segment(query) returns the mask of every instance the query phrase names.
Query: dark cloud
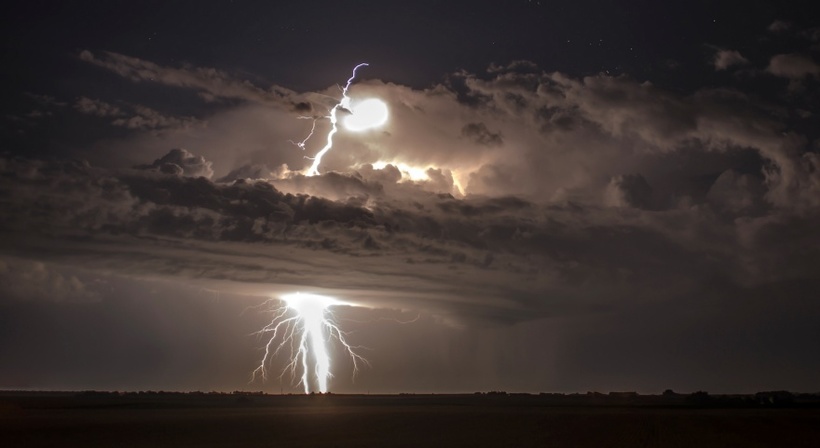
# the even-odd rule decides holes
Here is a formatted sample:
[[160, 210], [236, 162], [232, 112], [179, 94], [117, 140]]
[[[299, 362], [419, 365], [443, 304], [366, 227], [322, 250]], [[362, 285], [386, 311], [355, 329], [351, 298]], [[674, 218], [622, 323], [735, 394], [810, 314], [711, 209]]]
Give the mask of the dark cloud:
[[399, 168], [391, 164], [387, 164], [381, 169], [374, 169], [373, 164], [366, 164], [360, 167], [358, 171], [363, 178], [370, 179], [383, 184], [393, 184], [399, 182], [402, 178], [402, 174]]
[[716, 70], [726, 70], [732, 66], [741, 65], [745, 65], [749, 63], [748, 59], [742, 56], [741, 53], [735, 50], [718, 49], [714, 57], [712, 62]]
[[466, 189], [470, 192], [475, 192], [481, 194], [495, 195], [504, 192], [508, 192], [520, 193], [525, 190], [522, 180], [518, 175], [519, 171], [517, 167], [499, 164], [487, 164], [480, 167], [477, 171], [470, 173]]
[[780, 33], [788, 30], [792, 27], [792, 23], [788, 21], [780, 20], [775, 20], [766, 28], [771, 32], [776, 33]]
[[628, 206], [645, 209], [652, 208], [652, 189], [643, 176], [639, 174], [618, 175], [611, 179], [605, 191], [605, 204], [613, 206]]
[[102, 101], [85, 97], [79, 97], [74, 105], [74, 108], [81, 113], [101, 117], [118, 117], [124, 115], [124, 112], [118, 107]]
[[79, 53], [79, 59], [111, 71], [134, 82], [154, 82], [198, 91], [201, 97], [207, 101], [226, 99], [237, 99], [271, 105], [279, 105], [300, 111], [309, 110], [307, 103], [292, 100], [293, 92], [288, 89], [275, 86], [268, 90], [255, 86], [249, 81], [236, 78], [225, 72], [212, 68], [180, 67], [165, 67], [149, 61], [112, 52], [104, 52], [102, 57], [98, 57], [88, 50], [84, 50]]
[[136, 105], [133, 106], [134, 114], [129, 117], [117, 118], [111, 122], [112, 125], [125, 127], [131, 129], [182, 129], [184, 130], [194, 126], [200, 125], [199, 121], [192, 117], [170, 117], [150, 108], [144, 106]]
[[437, 193], [445, 193], [449, 194], [454, 193], [458, 194], [459, 192], [454, 189], [454, 179], [451, 171], [447, 170], [432, 168], [428, 168], [425, 173], [429, 180], [422, 185], [428, 190]]
[[[415, 195], [385, 190], [354, 175], [332, 173], [312, 178], [292, 177], [296, 190], [327, 189], [337, 191], [338, 200], [283, 192], [264, 181], [240, 181], [219, 185], [203, 177], [185, 177], [175, 173], [136, 171], [111, 172], [83, 164], [3, 160], [2, 190], [17, 192], [7, 196], [2, 223], [7, 255], [30, 260], [45, 257], [55, 263], [106, 272], [162, 278], [178, 278], [236, 292], [272, 292], [289, 288], [315, 288], [377, 306], [418, 309], [445, 315], [456, 320], [473, 318], [514, 321], [655, 300], [683, 300], [715, 277], [730, 279], [745, 287], [790, 278], [809, 278], [820, 257], [816, 233], [810, 223], [818, 216], [815, 207], [797, 213], [760, 207], [760, 186], [747, 177], [727, 174], [715, 181], [707, 198], [722, 210], [720, 214], [708, 205], [650, 212], [652, 191], [647, 181], [639, 175], [619, 175], [608, 183], [618, 207], [604, 207], [588, 204], [540, 204], [511, 196], [462, 198], [413, 190]], [[201, 160], [187, 152], [173, 151], [173, 160]], [[800, 262], [793, 257], [800, 246]]]
[[226, 175], [216, 180], [217, 182], [224, 183], [228, 183], [240, 180], [249, 179], [253, 180], [258, 179], [268, 179], [274, 177], [274, 173], [270, 168], [263, 164], [251, 164], [242, 166], [231, 171]]
[[806, 29], [801, 32], [801, 36], [815, 43], [820, 42], [820, 27], [815, 27], [813, 28]]
[[213, 175], [212, 162], [205, 160], [204, 157], [195, 155], [184, 149], [179, 148], [170, 150], [165, 156], [155, 160], [152, 164], [137, 165], [136, 169], [157, 171], [168, 174], [173, 174], [182, 176], [197, 177], [201, 176], [209, 178]]
[[748, 174], [740, 174], [732, 170], [727, 170], [718, 177], [711, 186], [708, 191], [707, 198], [710, 202], [720, 207], [726, 208], [733, 212], [750, 211], [755, 208], [764, 206], [763, 201], [764, 186], [760, 177]]
[[[557, 74], [524, 75], [520, 80], [509, 75], [488, 79], [469, 77], [466, 85], [491, 99], [485, 104], [506, 120], [502, 128], [509, 151], [501, 152], [470, 175], [477, 180], [470, 184], [486, 193], [489, 188], [507, 188], [507, 192], [520, 194], [537, 190], [540, 197], [585, 199], [600, 197], [608, 179], [623, 172], [651, 172], [650, 184], [655, 178], [664, 180], [655, 194], [672, 198], [675, 191], [697, 173], [675, 170], [658, 163], [660, 159], [685, 158], [690, 150], [708, 153], [738, 154], [749, 149], [757, 151], [763, 159], [771, 162], [772, 171], [766, 173], [767, 199], [772, 202], [784, 203], [795, 200], [797, 196], [810, 200], [795, 184], [811, 189], [813, 175], [796, 156], [805, 150], [805, 142], [798, 136], [782, 132], [786, 124], [774, 118], [771, 107], [742, 92], [726, 89], [702, 89], [690, 95], [681, 95], [624, 77], [598, 75], [576, 80]], [[508, 100], [510, 91], [529, 97], [529, 107], [523, 111]], [[557, 127], [550, 123], [557, 116], [571, 117], [571, 127]], [[731, 167], [725, 165], [711, 168], [719, 173]], [[531, 129], [539, 129], [541, 134], [534, 134]]]
[[295, 104], [294, 105], [293, 111], [298, 113], [307, 115], [311, 113], [313, 109], [312, 105], [310, 103], [306, 102], [299, 102]]
[[[273, 182], [279, 189], [296, 194], [301, 193], [330, 198], [336, 200], [345, 200], [352, 197], [365, 199], [374, 195], [381, 195], [384, 185], [377, 181], [369, 181], [366, 177], [330, 172], [315, 178], [307, 177], [301, 174], [294, 174], [284, 179], [280, 179]], [[385, 176], [370, 176], [373, 177], [388, 180]]]
[[777, 76], [797, 80], [810, 76], [820, 76], [820, 65], [809, 57], [797, 54], [780, 54], [772, 57], [768, 66], [767, 71]]
[[31, 127], [40, 120], [44, 118], [53, 116], [55, 112], [68, 105], [67, 103], [58, 100], [53, 96], [28, 92], [22, 93], [26, 98], [25, 104], [29, 112], [6, 115], [5, 119], [11, 121]]
[[49, 95], [31, 93], [26, 91], [25, 95], [37, 103], [43, 106], [48, 107], [64, 107], [68, 105], [66, 102], [60, 101], [54, 97]]
[[491, 63], [487, 70], [490, 73], [502, 73], [506, 72], [527, 73], [535, 73], [540, 72], [540, 68], [534, 62], [527, 60], [516, 60], [504, 65]]
[[462, 136], [468, 138], [478, 144], [486, 146], [498, 146], [503, 145], [503, 139], [500, 133], [494, 133], [490, 131], [484, 123], [468, 123], [461, 129]]
[[773, 33], [782, 34], [791, 31], [788, 35], [808, 40], [812, 42], [816, 42], [820, 41], [820, 27], [805, 28], [800, 26], [797, 26], [792, 22], [780, 20], [776, 20], [769, 25], [768, 30]]

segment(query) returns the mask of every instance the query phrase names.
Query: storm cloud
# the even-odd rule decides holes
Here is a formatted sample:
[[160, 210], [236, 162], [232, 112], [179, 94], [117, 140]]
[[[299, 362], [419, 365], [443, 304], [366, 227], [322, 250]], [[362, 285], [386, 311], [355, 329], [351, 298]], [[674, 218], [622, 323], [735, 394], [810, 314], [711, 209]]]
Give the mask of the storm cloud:
[[[401, 14], [361, 3], [317, 5], [276, 2], [204, 4], [194, 10], [175, 3], [161, 9], [134, 3], [125, 22], [116, 6], [22, 7], [7, 19], [9, 55], [0, 162], [0, 359], [0, 387], [55, 388], [277, 389], [288, 384], [247, 385], [248, 375], [260, 360], [253, 332], [267, 324], [258, 303], [293, 292], [329, 295], [359, 306], [337, 308], [354, 345], [366, 346], [374, 367], [353, 384], [340, 360], [333, 391], [427, 392], [632, 390], [656, 392], [666, 389], [737, 391], [809, 389], [816, 386], [820, 273], [820, 179], [817, 26], [796, 8], [751, 8], [742, 17], [726, 5], [655, 3], [629, 9], [606, 2], [555, 8], [538, 1], [509, 4], [501, 21], [497, 3], [473, 2], [461, 9], [452, 2], [406, 3]], [[305, 174], [318, 151], [327, 144], [331, 113], [355, 64], [370, 63], [357, 71], [348, 91], [352, 103], [374, 97], [387, 104], [390, 119], [380, 127], [356, 132], [340, 127], [315, 176]]]
[[663, 209], [653, 205], [653, 191], [642, 176], [615, 176], [606, 187], [606, 205], [560, 201], [541, 203], [506, 195], [461, 198], [428, 192], [393, 176], [367, 182], [358, 176], [332, 173], [312, 178], [298, 178], [297, 189], [308, 191], [335, 190], [339, 198], [283, 193], [274, 186], [278, 180], [237, 180], [219, 184], [186, 172], [188, 166], [209, 167], [209, 162], [178, 149], [169, 153], [198, 163], [177, 165], [159, 158], [153, 165], [158, 171], [125, 170], [111, 171], [76, 162], [3, 161], [2, 190], [7, 192], [4, 234], [8, 236], [7, 252], [16, 257], [43, 259], [56, 264], [131, 275], [183, 279], [236, 292], [263, 294], [289, 288], [316, 288], [374, 306], [421, 310], [446, 315], [451, 319], [484, 319], [516, 321], [660, 300], [683, 300], [701, 293], [717, 279], [736, 288], [754, 288], [788, 279], [810, 278], [820, 258], [818, 239], [810, 224], [818, 217], [816, 208], [784, 209], [765, 205], [760, 186], [731, 172], [717, 178], [701, 201]]

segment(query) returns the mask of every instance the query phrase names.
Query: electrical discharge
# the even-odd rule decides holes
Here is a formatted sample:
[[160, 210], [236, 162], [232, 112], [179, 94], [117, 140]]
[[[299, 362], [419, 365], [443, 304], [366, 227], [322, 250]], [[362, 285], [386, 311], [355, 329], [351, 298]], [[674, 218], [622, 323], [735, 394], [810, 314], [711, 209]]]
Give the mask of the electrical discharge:
[[[345, 338], [346, 333], [340, 330], [334, 319], [331, 307], [348, 304], [331, 297], [313, 294], [294, 293], [281, 296], [281, 300], [284, 304], [274, 308], [272, 322], [256, 333], [261, 336], [269, 336], [265, 349], [265, 354], [260, 364], [253, 372], [252, 380], [261, 375], [263, 380], [267, 379], [267, 366], [281, 351], [289, 351], [289, 361], [279, 376], [280, 380], [286, 372], [290, 372], [291, 378], [295, 378], [297, 371], [301, 371], [300, 382], [306, 394], [311, 392], [310, 372], [312, 363], [316, 387], [320, 393], [328, 393], [328, 383], [331, 375], [331, 358], [326, 344], [334, 339], [352, 360], [354, 369], [354, 377], [362, 363], [367, 364], [367, 360], [355, 352], [358, 347], [350, 345]], [[268, 305], [277, 299], [270, 299], [264, 303]]]
[[[354, 132], [358, 132], [381, 126], [388, 120], [388, 106], [378, 98], [372, 98], [353, 104], [348, 94], [349, 87], [356, 77], [357, 70], [370, 64], [360, 63], [354, 67], [352, 74], [342, 89], [342, 98], [331, 108], [328, 116], [324, 117], [329, 119], [330, 125], [325, 144], [312, 158], [305, 157], [312, 160], [312, 165], [303, 173], [309, 177], [319, 175], [319, 168], [323, 158], [333, 148], [333, 137], [338, 131], [338, 124], [339, 118], [338, 113], [340, 109], [349, 114], [343, 122], [347, 129]], [[299, 142], [290, 141], [304, 151], [306, 143], [313, 135], [316, 129], [316, 119], [314, 119], [311, 129], [307, 136]], [[308, 120], [311, 117], [299, 117]]]

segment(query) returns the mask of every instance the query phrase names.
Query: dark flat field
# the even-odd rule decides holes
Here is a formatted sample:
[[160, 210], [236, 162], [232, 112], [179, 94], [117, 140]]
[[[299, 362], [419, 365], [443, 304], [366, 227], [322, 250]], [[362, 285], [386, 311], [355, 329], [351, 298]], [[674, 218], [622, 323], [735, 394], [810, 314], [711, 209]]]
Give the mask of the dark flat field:
[[436, 395], [366, 396], [355, 395], [265, 396], [195, 394], [113, 395], [0, 393], [0, 447], [224, 447], [327, 446], [331, 447], [440, 446], [638, 447], [820, 447], [820, 408], [709, 407], [682, 405], [667, 406], [647, 404], [575, 404], [538, 396]]

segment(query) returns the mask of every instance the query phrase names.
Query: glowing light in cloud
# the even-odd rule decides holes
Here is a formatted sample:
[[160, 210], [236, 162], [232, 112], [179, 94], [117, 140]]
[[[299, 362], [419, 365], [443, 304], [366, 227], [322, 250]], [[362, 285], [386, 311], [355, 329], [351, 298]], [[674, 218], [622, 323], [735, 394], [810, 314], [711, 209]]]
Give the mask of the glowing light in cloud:
[[[352, 360], [354, 367], [354, 377], [360, 364], [368, 362], [354, 351], [355, 347], [347, 343], [344, 332], [339, 329], [332, 314], [331, 307], [348, 304], [331, 297], [313, 294], [294, 293], [281, 296], [281, 301], [285, 303], [272, 310], [273, 317], [270, 323], [256, 334], [270, 336], [265, 347], [265, 354], [260, 364], [253, 372], [253, 379], [259, 376], [267, 380], [267, 366], [281, 351], [288, 351], [290, 360], [280, 375], [280, 379], [288, 371], [294, 379], [298, 370], [302, 371], [299, 383], [303, 385], [305, 393], [310, 393], [311, 388], [310, 373], [312, 364], [316, 386], [319, 392], [324, 393], [328, 392], [328, 382], [331, 377], [331, 357], [327, 346], [328, 342], [335, 340]], [[269, 299], [265, 304], [269, 304], [277, 299]]]
[[379, 161], [372, 164], [373, 168], [379, 170], [383, 169], [388, 165], [394, 165], [401, 173], [403, 178], [407, 178], [413, 181], [425, 181], [430, 180], [427, 170], [429, 168], [424, 168], [416, 166], [412, 166], [401, 162], [389, 162]]
[[[389, 162], [383, 161], [378, 161], [371, 164], [373, 169], [380, 170], [384, 169], [388, 165], [393, 165], [400, 171], [402, 183], [408, 181], [418, 182], [423, 182], [432, 181], [428, 170], [433, 169], [433, 170], [442, 169], [431, 165], [425, 167], [421, 166], [415, 166], [401, 162], [394, 161]], [[463, 179], [465, 176], [464, 172], [447, 168], [442, 168], [452, 174], [452, 180], [455, 191], [452, 192], [459, 196], [464, 196]]]
[[[345, 85], [342, 89], [342, 97], [338, 103], [332, 107], [328, 116], [331, 124], [331, 128], [327, 136], [326, 144], [313, 158], [313, 162], [309, 168], [305, 171], [305, 176], [314, 176], [319, 174], [318, 169], [325, 154], [331, 150], [333, 145], [333, 137], [338, 130], [337, 121], [339, 120], [337, 115], [339, 107], [350, 112], [350, 99], [347, 95], [350, 86], [356, 76], [356, 73], [359, 68], [370, 65], [366, 63], [360, 63], [354, 67], [352, 74]], [[314, 127], [306, 138], [296, 145], [303, 149], [308, 139], [313, 135]]]
[[354, 104], [351, 109], [352, 114], [344, 118], [343, 123], [346, 129], [356, 132], [367, 130], [381, 126], [386, 123], [388, 116], [388, 109], [386, 104], [378, 98], [371, 98]]

